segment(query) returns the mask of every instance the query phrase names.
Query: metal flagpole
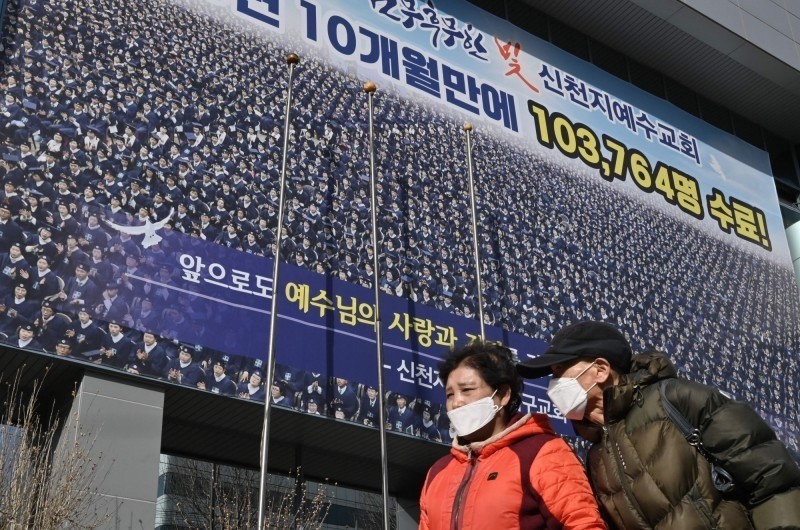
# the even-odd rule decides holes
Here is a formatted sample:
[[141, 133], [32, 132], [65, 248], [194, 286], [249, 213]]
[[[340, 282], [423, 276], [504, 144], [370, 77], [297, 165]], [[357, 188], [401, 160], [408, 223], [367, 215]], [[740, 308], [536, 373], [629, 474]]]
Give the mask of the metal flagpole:
[[375, 167], [373, 105], [374, 94], [378, 87], [372, 82], [368, 82], [363, 86], [368, 98], [369, 137], [370, 175], [371, 188], [370, 189], [373, 256], [373, 282], [375, 302], [375, 325], [378, 375], [379, 411], [379, 425], [381, 452], [382, 497], [384, 529], [389, 530], [389, 502], [388, 479], [388, 463], [386, 446], [384, 378], [383, 371], [384, 362], [383, 343], [380, 310], [379, 265], [378, 231], [377, 222], [377, 184]]
[[471, 222], [473, 245], [473, 256], [475, 263], [475, 272], [477, 296], [477, 313], [480, 325], [480, 334], [481, 340], [485, 340], [485, 329], [483, 307], [483, 301], [481, 281], [481, 272], [477, 224], [477, 213], [475, 188], [473, 170], [472, 125], [468, 123], [464, 127], [466, 134], [467, 165], [471, 211]]
[[[292, 53], [286, 57], [289, 73], [283, 134], [282, 161], [279, 182], [280, 189], [279, 194], [278, 223], [276, 230], [276, 249], [273, 266], [271, 311], [270, 316], [270, 329], [268, 345], [266, 374], [264, 385], [271, 385], [274, 378], [275, 362], [275, 344], [279, 270], [281, 243], [281, 236], [284, 219], [284, 200], [290, 116], [291, 111], [294, 68], [299, 62], [299, 58], [296, 54]], [[261, 447], [258, 522], [258, 529], [263, 530], [265, 526], [265, 509], [267, 490], [267, 481], [268, 455], [270, 428], [271, 393], [267, 391], [265, 400], [263, 430], [262, 429]]]

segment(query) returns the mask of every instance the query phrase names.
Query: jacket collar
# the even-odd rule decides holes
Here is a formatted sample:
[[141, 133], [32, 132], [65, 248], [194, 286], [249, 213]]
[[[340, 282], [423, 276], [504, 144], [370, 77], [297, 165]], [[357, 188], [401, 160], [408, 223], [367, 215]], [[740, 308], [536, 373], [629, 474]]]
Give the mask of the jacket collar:
[[604, 417], [607, 424], [615, 422], [625, 417], [635, 400], [639, 399], [641, 389], [658, 381], [664, 379], [677, 377], [677, 370], [670, 360], [660, 352], [651, 351], [633, 357], [631, 372], [621, 376], [619, 384], [605, 389], [603, 396]]

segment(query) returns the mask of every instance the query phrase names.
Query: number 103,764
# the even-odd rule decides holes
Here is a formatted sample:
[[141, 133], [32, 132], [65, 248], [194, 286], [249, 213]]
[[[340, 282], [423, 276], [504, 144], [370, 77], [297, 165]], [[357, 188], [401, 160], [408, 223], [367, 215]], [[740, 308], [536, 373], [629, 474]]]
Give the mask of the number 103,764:
[[637, 149], [628, 147], [621, 142], [605, 134], [600, 137], [589, 127], [581, 123], [574, 123], [564, 115], [556, 112], [550, 113], [547, 108], [530, 99], [528, 103], [529, 111], [535, 122], [538, 143], [549, 149], [557, 149], [567, 157], [580, 160], [589, 167], [596, 169], [603, 178], [609, 181], [617, 179], [625, 180], [629, 174], [635, 183], [645, 193], [655, 192], [663, 196], [666, 202], [675, 205], [688, 214], [701, 220], [704, 216], [703, 205], [697, 180], [675, 168], [658, 161], [654, 167], [645, 155]]

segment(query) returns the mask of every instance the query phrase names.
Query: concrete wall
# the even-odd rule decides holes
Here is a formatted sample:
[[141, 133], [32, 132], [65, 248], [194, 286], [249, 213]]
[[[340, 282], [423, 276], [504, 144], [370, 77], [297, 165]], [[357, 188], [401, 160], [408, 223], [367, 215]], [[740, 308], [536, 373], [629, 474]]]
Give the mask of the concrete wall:
[[91, 513], [108, 514], [108, 518], [101, 528], [119, 530], [154, 528], [160, 453], [164, 398], [163, 391], [104, 375], [86, 374], [77, 392], [61, 440], [62, 444], [78, 444], [89, 452], [91, 462], [98, 464], [97, 472], [93, 474], [87, 493], [93, 500], [86, 517], [95, 517]]
[[679, 0], [684, 4], [692, 8], [758, 47], [800, 71], [800, 7], [800, 3], [796, 0]]
[[800, 285], [800, 222], [797, 222], [786, 229], [786, 234], [796, 279], [799, 287]]

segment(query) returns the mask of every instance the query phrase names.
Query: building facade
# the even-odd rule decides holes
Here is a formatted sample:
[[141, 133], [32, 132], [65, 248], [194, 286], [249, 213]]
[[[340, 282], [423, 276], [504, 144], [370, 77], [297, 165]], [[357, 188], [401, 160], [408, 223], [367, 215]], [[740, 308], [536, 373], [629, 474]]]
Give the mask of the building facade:
[[[448, 450], [449, 430], [435, 364], [445, 351], [479, 333], [481, 313], [489, 337], [512, 345], [519, 356], [540, 353], [556, 329], [567, 322], [596, 317], [619, 325], [637, 348], [657, 346], [672, 354], [684, 374], [697, 374], [755, 405], [796, 455], [800, 441], [797, 413], [798, 296], [791, 265], [800, 255], [794, 233], [799, 211], [800, 75], [800, 11], [789, 2], [602, 1], [436, 1], [417, 7], [390, 2], [341, 3], [257, 1], [51, 3], [21, 0], [7, 4], [3, 34], [2, 200], [0, 246], [4, 378], [21, 369], [23, 383], [38, 380], [49, 365], [44, 398], [55, 400], [75, 431], [97, 432], [92, 450], [105, 454], [99, 500], [112, 511], [112, 528], [179, 528], [191, 516], [177, 510], [169, 480], [195, 461], [204, 476], [258, 468], [265, 398], [272, 402], [268, 468], [278, 476], [300, 468], [308, 484], [334, 482], [330, 528], [365, 527], [383, 480], [379, 428], [387, 431], [388, 480], [397, 528], [415, 528], [418, 496], [428, 467]], [[463, 123], [475, 124], [478, 234], [471, 234]], [[387, 330], [384, 396], [378, 394], [372, 293], [376, 282], [386, 309], [381, 323]], [[376, 80], [376, 199], [371, 198], [367, 101], [362, 85]], [[274, 380], [266, 381], [267, 299], [280, 295]], [[567, 423], [538, 386], [526, 384], [524, 408], [549, 414], [561, 433], [570, 435]], [[381, 249], [375, 276], [370, 213], [377, 206]], [[586, 133], [605, 146], [597, 160], [575, 139]], [[289, 85], [286, 54], [299, 53], [297, 85]], [[283, 127], [289, 86], [295, 98], [288, 138]], [[272, 286], [273, 260], [281, 262], [282, 281]], [[387, 424], [381, 426], [374, 403], [383, 400]], [[615, 166], [614, 153], [639, 161]], [[478, 239], [478, 279], [472, 239]]]

